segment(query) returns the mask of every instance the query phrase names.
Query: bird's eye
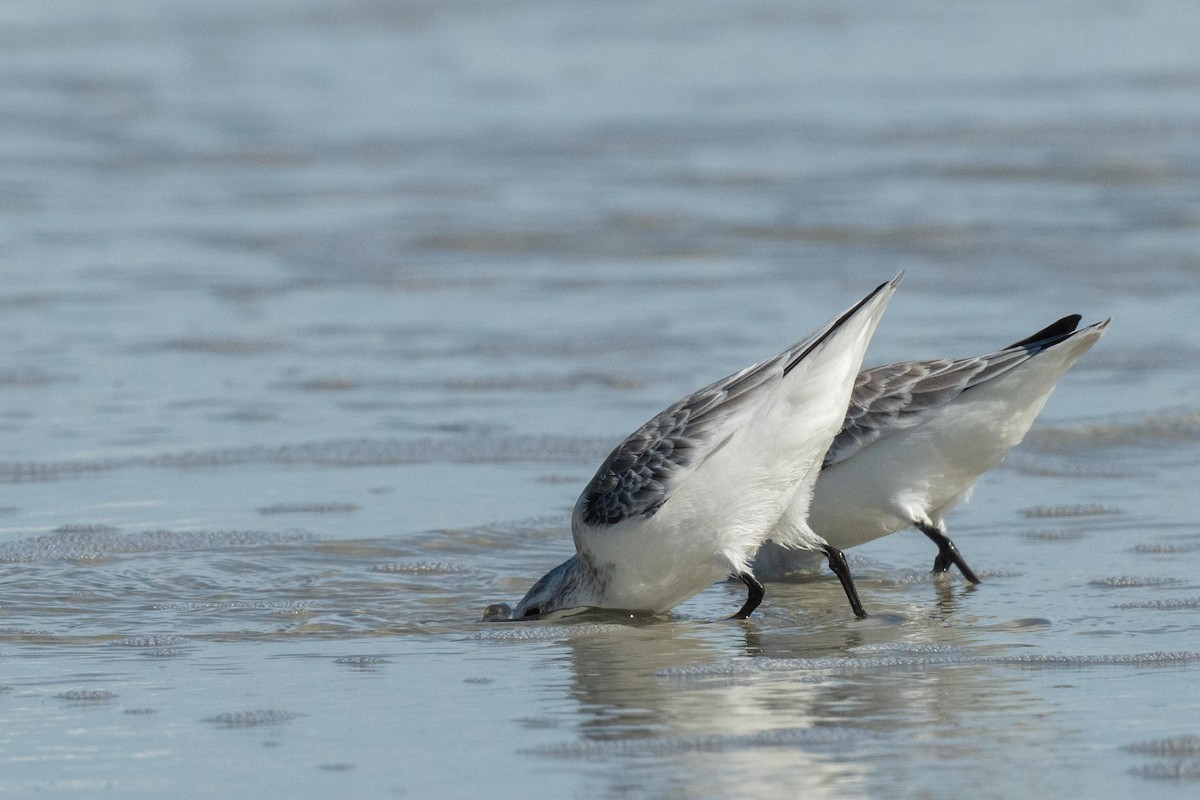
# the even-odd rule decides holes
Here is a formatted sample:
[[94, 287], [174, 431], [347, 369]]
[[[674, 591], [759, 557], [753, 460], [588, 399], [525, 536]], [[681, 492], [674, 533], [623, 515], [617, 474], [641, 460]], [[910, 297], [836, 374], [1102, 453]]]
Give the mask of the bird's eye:
[[526, 617], [536, 616], [540, 614], [540, 608], [536, 607], [531, 607], [526, 610], [523, 616]]

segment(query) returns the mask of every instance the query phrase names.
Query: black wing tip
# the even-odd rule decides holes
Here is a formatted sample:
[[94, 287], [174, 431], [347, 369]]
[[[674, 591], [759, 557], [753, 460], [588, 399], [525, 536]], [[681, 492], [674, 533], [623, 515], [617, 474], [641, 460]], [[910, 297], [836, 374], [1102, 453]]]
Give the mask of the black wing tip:
[[846, 316], [850, 315], [856, 310], [884, 290], [890, 288], [894, 288], [899, 285], [906, 274], [906, 269], [901, 269], [899, 273], [893, 278], [880, 284], [852, 309], [848, 312]]
[[1080, 314], [1071, 314], [1060, 319], [1048, 326], [1023, 339], [1008, 345], [1005, 350], [1024, 348], [1034, 350], [1038, 350], [1058, 344], [1075, 333], [1082, 318]]
[[905, 274], [905, 270], [901, 270], [893, 279], [882, 283], [838, 317], [834, 322], [830, 323], [824, 333], [815, 340], [799, 354], [792, 359], [784, 368], [784, 375], [788, 374], [810, 353], [881, 293], [889, 289], [893, 289], [898, 286]]

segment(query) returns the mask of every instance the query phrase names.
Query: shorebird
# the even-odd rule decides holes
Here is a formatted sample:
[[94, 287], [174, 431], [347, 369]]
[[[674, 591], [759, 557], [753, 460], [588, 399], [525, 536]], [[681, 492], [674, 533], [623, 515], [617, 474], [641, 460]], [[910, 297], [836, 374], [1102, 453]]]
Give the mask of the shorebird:
[[939, 547], [932, 571], [943, 574], [955, 565], [969, 583], [980, 582], [946, 534], [945, 515], [969, 494], [977, 478], [997, 465], [1026, 434], [1062, 375], [1103, 335], [1110, 319], [1076, 331], [1081, 316], [1071, 315], [993, 354], [967, 358], [902, 362], [868, 369], [857, 375], [843, 426], [825, 455], [810, 504], [798, 502], [782, 516], [755, 559], [755, 569], [770, 580], [795, 568], [804, 557], [797, 549], [824, 554], [842, 586], [857, 617], [865, 615], [842, 551], [914, 525]]
[[[761, 602], [765, 590], [754, 576], [749, 562], [785, 509], [802, 515], [822, 458], [841, 424], [866, 347], [903, 272], [820, 329], [772, 358], [748, 367], [679, 400], [644, 424], [613, 450], [584, 489], [573, 509], [571, 528], [577, 553], [537, 581], [513, 610], [501, 603], [488, 607], [484, 619], [530, 619], [570, 609], [601, 608], [663, 613], [728, 575], [744, 581], [749, 597], [733, 618], [746, 618]], [[790, 544], [789, 531], [780, 530], [779, 541]]]

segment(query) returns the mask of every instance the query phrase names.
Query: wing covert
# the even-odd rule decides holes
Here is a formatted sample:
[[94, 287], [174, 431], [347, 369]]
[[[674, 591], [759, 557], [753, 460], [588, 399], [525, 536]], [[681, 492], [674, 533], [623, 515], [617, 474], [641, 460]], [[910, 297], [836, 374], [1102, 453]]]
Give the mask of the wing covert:
[[632, 516], [652, 516], [668, 498], [674, 481], [691, 471], [741, 427], [731, 418], [740, 417], [753, 409], [764, 395], [763, 387], [776, 381], [782, 373], [782, 355], [734, 374], [679, 401], [654, 417], [629, 436], [608, 455], [578, 500], [576, 513], [590, 526], [612, 525]]
[[837, 330], [885, 292], [893, 290], [904, 273], [881, 285], [837, 318], [774, 357], [748, 367], [714, 383], [673, 404], [639, 428], [612, 451], [590, 481], [576, 503], [573, 522], [595, 527], [617, 524], [630, 517], [651, 517], [668, 501], [674, 485], [687, 476], [742, 429], [750, 417], [781, 380]]
[[998, 376], [1028, 359], [1031, 355], [1021, 348], [973, 358], [901, 362], [865, 370], [857, 376], [843, 427], [824, 457], [822, 467], [826, 468], [849, 457], [871, 443], [896, 431], [918, 425], [928, 411], [944, 406], [972, 387]]

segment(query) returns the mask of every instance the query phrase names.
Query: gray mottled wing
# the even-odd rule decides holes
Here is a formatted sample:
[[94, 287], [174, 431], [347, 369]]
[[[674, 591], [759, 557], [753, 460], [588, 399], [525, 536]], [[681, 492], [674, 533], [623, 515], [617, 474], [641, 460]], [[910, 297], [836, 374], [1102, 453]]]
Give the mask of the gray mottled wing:
[[843, 426], [824, 457], [823, 469], [844, 460], [872, 443], [893, 433], [920, 424], [929, 413], [952, 402], [965, 391], [1002, 374], [1031, 357], [1025, 350], [1007, 350], [986, 356], [953, 360], [945, 359], [896, 363], [863, 371], [857, 377]]
[[864, 370], [857, 376], [843, 427], [824, 457], [823, 469], [843, 461], [872, 443], [897, 431], [917, 425], [932, 411], [951, 402], [964, 392], [1003, 374], [1046, 349], [1071, 337], [1079, 320], [1078, 315], [1071, 315], [999, 352], [977, 357], [901, 362]]
[[651, 517], [669, 498], [674, 484], [686, 477], [739, 431], [759, 405], [786, 374], [804, 360], [807, 355], [880, 293], [897, 284], [901, 276], [880, 286], [833, 321], [772, 358], [746, 368], [680, 400], [647, 422], [612, 451], [584, 490], [576, 504], [575, 517], [591, 527], [613, 525], [634, 516]]
[[585, 523], [592, 526], [612, 525], [632, 516], [652, 516], [669, 497], [672, 483], [691, 471], [739, 429], [741, 420], [752, 411], [783, 374], [786, 353], [745, 370], [682, 399], [654, 417], [628, 437], [609, 455], [585, 489], [578, 502], [578, 512]]

